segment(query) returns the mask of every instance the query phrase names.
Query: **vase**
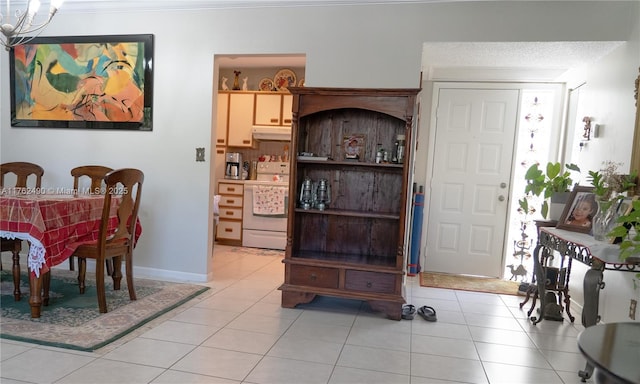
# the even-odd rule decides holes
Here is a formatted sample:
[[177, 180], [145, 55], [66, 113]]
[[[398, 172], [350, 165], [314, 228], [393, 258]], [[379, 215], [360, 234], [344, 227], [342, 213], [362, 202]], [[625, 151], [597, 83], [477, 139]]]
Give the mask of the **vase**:
[[234, 81], [233, 83], [232, 90], [240, 90], [239, 79], [239, 75], [242, 73], [239, 71], [234, 71]]
[[609, 241], [607, 234], [612, 230], [615, 225], [615, 220], [614, 209], [612, 209], [613, 201], [607, 200], [596, 200], [598, 206], [598, 210], [592, 221], [592, 232], [595, 240], [602, 241]]

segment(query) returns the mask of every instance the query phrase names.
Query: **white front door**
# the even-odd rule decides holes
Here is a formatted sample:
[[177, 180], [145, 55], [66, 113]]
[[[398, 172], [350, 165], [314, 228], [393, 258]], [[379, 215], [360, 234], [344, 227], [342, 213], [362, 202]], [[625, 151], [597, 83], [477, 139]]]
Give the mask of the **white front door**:
[[454, 89], [440, 88], [437, 95], [438, 100], [432, 177], [428, 199], [427, 243], [424, 271], [502, 277], [505, 233], [509, 203], [510, 183], [519, 94], [519, 90], [483, 89]]

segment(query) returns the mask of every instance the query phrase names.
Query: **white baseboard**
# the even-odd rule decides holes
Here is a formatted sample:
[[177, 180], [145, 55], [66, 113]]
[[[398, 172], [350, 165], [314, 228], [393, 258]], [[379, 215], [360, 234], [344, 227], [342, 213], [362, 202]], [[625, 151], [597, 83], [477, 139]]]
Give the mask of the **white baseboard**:
[[134, 276], [141, 278], [147, 278], [157, 280], [169, 281], [187, 283], [191, 282], [196, 283], [206, 283], [208, 280], [208, 274], [198, 274], [182, 272], [170, 270], [164, 270], [155, 268], [139, 267], [134, 267]]
[[[185, 283], [206, 283], [209, 278], [209, 274], [195, 274], [176, 271], [134, 266], [134, 277], [139, 278], [143, 278], [166, 281]], [[87, 271], [95, 271], [95, 260], [87, 260]], [[68, 269], [69, 267], [68, 263], [63, 263], [53, 267], [53, 269]], [[76, 268], [77, 270], [77, 260], [75, 260]]]

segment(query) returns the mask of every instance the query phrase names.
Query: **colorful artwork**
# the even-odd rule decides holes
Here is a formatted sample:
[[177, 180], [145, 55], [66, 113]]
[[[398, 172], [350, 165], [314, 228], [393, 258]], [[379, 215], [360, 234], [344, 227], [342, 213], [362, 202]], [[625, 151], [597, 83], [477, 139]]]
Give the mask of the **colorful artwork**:
[[25, 127], [81, 128], [101, 128], [151, 130], [152, 94], [152, 73], [153, 35], [123, 35], [119, 36], [47, 37], [34, 39], [28, 44], [15, 47], [10, 51], [12, 126]]

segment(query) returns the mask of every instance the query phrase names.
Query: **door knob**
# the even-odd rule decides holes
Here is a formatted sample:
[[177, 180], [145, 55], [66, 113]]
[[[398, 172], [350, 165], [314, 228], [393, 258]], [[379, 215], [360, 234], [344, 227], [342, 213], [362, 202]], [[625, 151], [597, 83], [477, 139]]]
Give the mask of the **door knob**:
[[499, 201], [504, 201], [505, 199], [504, 195], [500, 195], [498, 198]]
[[500, 184], [500, 188], [505, 189], [507, 186], [507, 184], [503, 182]]

